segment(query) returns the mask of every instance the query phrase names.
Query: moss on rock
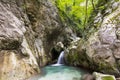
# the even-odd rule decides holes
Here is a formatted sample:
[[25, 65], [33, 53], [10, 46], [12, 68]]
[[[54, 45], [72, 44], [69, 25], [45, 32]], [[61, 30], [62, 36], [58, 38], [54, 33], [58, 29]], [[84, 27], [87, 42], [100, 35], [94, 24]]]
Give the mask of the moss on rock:
[[106, 76], [102, 77], [102, 80], [113, 80], [115, 79], [111, 76]]

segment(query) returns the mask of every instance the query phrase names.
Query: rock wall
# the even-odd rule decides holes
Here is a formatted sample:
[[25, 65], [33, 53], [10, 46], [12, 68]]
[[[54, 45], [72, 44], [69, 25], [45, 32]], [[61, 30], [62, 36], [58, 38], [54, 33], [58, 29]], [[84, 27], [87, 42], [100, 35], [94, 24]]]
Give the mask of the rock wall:
[[51, 56], [50, 52], [51, 50], [58, 41], [64, 41], [65, 35], [67, 33], [69, 33], [70, 32], [66, 29], [61, 21], [56, 8], [50, 1], [51, 0], [0, 0], [0, 80], [24, 80], [28, 78], [33, 75], [40, 73], [40, 68], [38, 67], [44, 66], [51, 60]]
[[[115, 74], [113, 75], [119, 76], [120, 72], [120, 64], [119, 59], [120, 55], [119, 50], [120, 50], [119, 43], [120, 42], [119, 35], [119, 31], [120, 25], [119, 27], [120, 15], [120, 5], [119, 1], [115, 0], [108, 1], [104, 1], [100, 0], [99, 1], [99, 3], [102, 2], [100, 3], [102, 4], [98, 4], [98, 8], [96, 7], [99, 10], [92, 13], [96, 13], [97, 12], [96, 16], [95, 16], [89, 19], [92, 21], [89, 21], [90, 23], [87, 28], [88, 32], [87, 30], [86, 32], [88, 35], [86, 39], [82, 39], [78, 42], [77, 43], [76, 48], [70, 48], [68, 54], [66, 54], [66, 62], [71, 65], [79, 66], [83, 66], [84, 67], [92, 70], [101, 72], [111, 74]], [[105, 7], [104, 8], [100, 9], [101, 7]], [[72, 47], [72, 44], [71, 45]]]

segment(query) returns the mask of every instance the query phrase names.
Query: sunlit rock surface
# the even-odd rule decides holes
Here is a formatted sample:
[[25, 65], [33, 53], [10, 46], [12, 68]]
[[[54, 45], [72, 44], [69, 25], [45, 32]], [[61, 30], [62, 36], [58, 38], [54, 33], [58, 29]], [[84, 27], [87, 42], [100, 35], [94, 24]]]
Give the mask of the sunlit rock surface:
[[114, 75], [103, 74], [101, 73], [94, 72], [93, 75], [95, 78], [95, 80], [116, 80]]

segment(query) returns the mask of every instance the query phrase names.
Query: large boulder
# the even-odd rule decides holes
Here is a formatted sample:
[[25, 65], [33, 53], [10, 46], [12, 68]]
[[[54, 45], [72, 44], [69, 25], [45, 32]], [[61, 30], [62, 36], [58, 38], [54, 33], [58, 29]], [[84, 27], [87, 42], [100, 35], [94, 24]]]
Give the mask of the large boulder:
[[101, 73], [94, 72], [93, 75], [95, 78], [95, 80], [116, 80], [114, 75], [103, 74]]

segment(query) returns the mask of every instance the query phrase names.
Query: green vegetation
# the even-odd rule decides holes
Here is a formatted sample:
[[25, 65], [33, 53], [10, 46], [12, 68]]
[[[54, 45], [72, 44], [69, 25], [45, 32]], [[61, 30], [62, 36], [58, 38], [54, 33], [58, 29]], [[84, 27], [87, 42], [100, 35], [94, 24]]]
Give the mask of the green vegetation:
[[89, 18], [92, 11], [95, 10], [95, 6], [98, 0], [56, 0], [56, 6], [58, 7], [59, 11], [62, 21], [66, 23], [66, 25], [71, 26], [76, 29], [82, 32], [83, 32], [84, 29], [87, 23], [88, 18]]
[[102, 80], [113, 80], [115, 79], [111, 76], [106, 76], [102, 77]]

